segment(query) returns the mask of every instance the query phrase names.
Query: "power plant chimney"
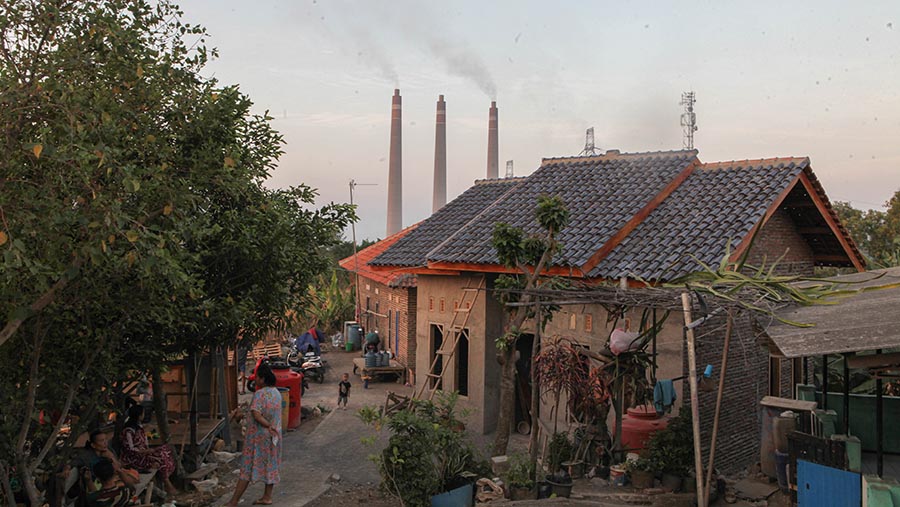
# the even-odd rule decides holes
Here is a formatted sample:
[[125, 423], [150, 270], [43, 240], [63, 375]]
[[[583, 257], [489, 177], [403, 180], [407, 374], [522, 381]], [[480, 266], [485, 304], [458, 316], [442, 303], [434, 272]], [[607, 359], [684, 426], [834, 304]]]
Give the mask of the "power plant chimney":
[[492, 101], [489, 113], [488, 139], [487, 173], [486, 177], [489, 179], [497, 179], [499, 175], [498, 137], [498, 110], [496, 106], [496, 101]]
[[447, 164], [446, 157], [446, 106], [443, 95], [439, 95], [436, 108], [435, 150], [434, 157], [433, 207], [433, 213], [437, 211], [446, 204], [446, 168]]
[[402, 126], [401, 117], [401, 98], [399, 89], [395, 89], [392, 99], [390, 143], [389, 166], [388, 186], [387, 221], [386, 235], [390, 236], [402, 230], [402, 153], [401, 130]]

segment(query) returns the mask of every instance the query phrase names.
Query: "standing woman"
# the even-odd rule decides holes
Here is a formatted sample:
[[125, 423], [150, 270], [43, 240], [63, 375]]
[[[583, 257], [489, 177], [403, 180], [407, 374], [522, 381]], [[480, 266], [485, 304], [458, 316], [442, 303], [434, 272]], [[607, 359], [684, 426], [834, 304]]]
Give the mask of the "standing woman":
[[256, 505], [271, 505], [274, 485], [280, 481], [279, 470], [281, 458], [281, 429], [282, 397], [275, 386], [276, 378], [268, 364], [264, 362], [258, 366], [256, 378], [256, 388], [250, 405], [251, 417], [248, 424], [241, 462], [239, 479], [234, 494], [225, 507], [236, 507], [250, 482], [264, 481], [265, 489], [262, 497], [252, 503]]

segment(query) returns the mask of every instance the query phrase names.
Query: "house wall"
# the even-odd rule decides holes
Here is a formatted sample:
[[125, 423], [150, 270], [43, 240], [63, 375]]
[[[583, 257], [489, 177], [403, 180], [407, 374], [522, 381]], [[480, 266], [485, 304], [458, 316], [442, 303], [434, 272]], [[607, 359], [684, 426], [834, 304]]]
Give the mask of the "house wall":
[[[464, 328], [468, 330], [469, 349], [468, 376], [468, 396], [460, 396], [458, 407], [469, 411], [466, 421], [469, 430], [481, 433], [489, 433], [495, 429], [498, 410], [499, 382], [499, 366], [497, 362], [494, 341], [502, 328], [500, 307], [489, 291], [469, 292], [463, 291], [464, 287], [477, 287], [483, 275], [440, 276], [418, 275], [417, 336], [417, 388], [429, 380], [426, 374], [430, 372], [434, 356], [434, 350], [431, 337], [431, 325], [439, 325], [443, 331], [443, 340], [448, 341], [455, 339], [450, 329]], [[445, 357], [441, 381], [443, 391], [454, 391], [459, 389], [457, 384], [458, 354], [454, 355], [448, 362]], [[471, 305], [468, 312], [455, 312], [457, 305], [464, 307]]]
[[776, 274], [810, 275], [814, 274], [814, 255], [809, 245], [799, 233], [791, 218], [785, 210], [779, 208], [772, 216], [756, 237], [748, 255], [748, 264], [758, 267], [762, 265], [768, 266], [777, 261]]
[[384, 349], [392, 352], [400, 363], [406, 365], [409, 370], [408, 374], [414, 377], [416, 365], [416, 324], [417, 288], [394, 288], [360, 275], [360, 284], [359, 291], [362, 310], [360, 321], [366, 332], [378, 330]]

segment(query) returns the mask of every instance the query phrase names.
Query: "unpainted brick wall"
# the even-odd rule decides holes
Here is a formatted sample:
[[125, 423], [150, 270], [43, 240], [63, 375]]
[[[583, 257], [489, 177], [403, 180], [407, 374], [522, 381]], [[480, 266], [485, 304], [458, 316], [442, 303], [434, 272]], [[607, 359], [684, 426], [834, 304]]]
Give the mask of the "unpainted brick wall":
[[779, 274], [812, 275], [814, 271], [814, 258], [812, 250], [806, 241], [797, 231], [796, 227], [786, 211], [779, 209], [772, 216], [754, 240], [753, 245], [748, 256], [748, 264], [757, 267], [763, 265], [767, 267], [777, 261], [777, 266], [775, 272]]
[[[366, 332], [377, 329], [381, 336], [385, 348], [395, 352], [398, 361], [414, 371], [415, 367], [416, 337], [416, 288], [393, 288], [367, 278], [360, 276], [360, 293], [363, 311], [365, 311], [366, 298], [369, 297], [369, 309], [374, 312], [377, 304], [378, 312], [385, 317], [370, 314], [362, 317], [363, 324], [368, 326]], [[396, 318], [399, 318], [399, 349], [395, 334], [397, 330]]]

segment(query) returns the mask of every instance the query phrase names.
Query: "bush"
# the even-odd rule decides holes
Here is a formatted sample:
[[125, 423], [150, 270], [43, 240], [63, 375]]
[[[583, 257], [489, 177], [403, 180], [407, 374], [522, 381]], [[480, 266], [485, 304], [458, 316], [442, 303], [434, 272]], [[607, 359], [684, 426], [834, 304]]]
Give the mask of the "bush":
[[666, 429], [654, 433], [648, 442], [647, 451], [647, 459], [652, 465], [653, 470], [681, 476], [686, 476], [694, 465], [693, 438], [692, 422], [688, 411], [684, 410], [676, 417], [671, 419]]
[[531, 461], [529, 456], [520, 454], [516, 454], [511, 457], [509, 470], [506, 475], [506, 482], [511, 487], [528, 489], [532, 489], [535, 485], [534, 481], [535, 473], [535, 464]]
[[385, 418], [369, 407], [359, 411], [359, 417], [368, 424], [374, 425], [378, 430], [384, 424], [392, 432], [387, 447], [373, 457], [382, 478], [381, 486], [385, 491], [402, 499], [404, 504], [411, 507], [428, 506], [433, 495], [456, 488], [470, 482], [475, 478], [489, 475], [490, 468], [487, 462], [480, 457], [459, 428], [463, 426], [461, 421], [456, 418], [455, 407], [458, 395], [441, 393], [435, 402], [420, 400], [413, 401], [410, 407]]

